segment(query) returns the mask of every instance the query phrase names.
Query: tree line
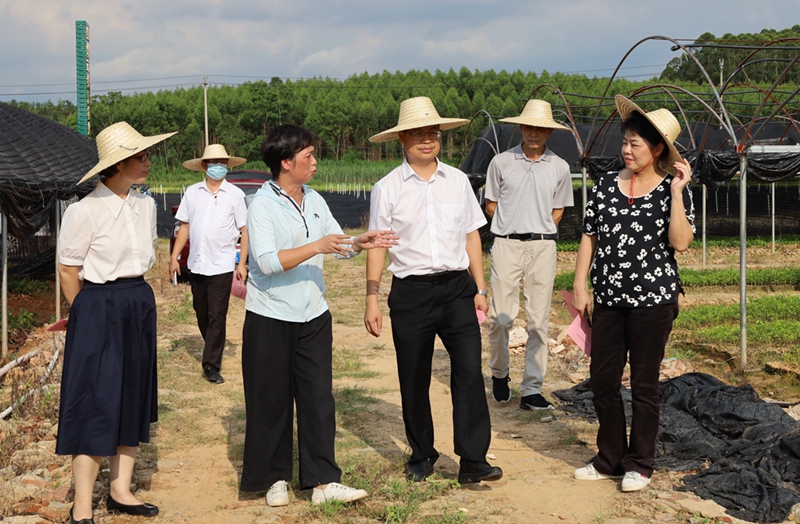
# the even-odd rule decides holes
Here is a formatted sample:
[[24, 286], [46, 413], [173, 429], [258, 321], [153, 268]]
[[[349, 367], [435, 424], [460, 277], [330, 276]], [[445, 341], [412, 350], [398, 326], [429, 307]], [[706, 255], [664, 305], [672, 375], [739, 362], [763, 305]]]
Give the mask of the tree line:
[[[469, 70], [466, 66], [458, 70], [362, 73], [343, 80], [319, 78], [246, 82], [237, 86], [221, 85], [208, 87], [208, 122], [211, 143], [224, 143], [230, 154], [258, 161], [261, 140], [271, 127], [284, 123], [304, 124], [318, 136], [318, 156], [339, 160], [398, 158], [402, 153], [398, 143], [370, 144], [369, 136], [396, 125], [400, 102], [406, 98], [423, 95], [430, 97], [442, 116], [469, 119], [478, 114], [474, 124], [448, 132], [442, 149], [445, 159], [457, 156], [462, 144], [470, 143], [488, 122], [483, 111], [495, 118], [518, 115], [528, 97], [542, 98], [553, 104], [556, 120], [567, 121], [566, 108], [556, 89], [564, 94], [575, 123], [591, 122], [597, 113], [602, 120], [613, 112], [613, 94], [629, 94], [636, 90], [661, 83], [680, 84], [707, 100], [711, 99], [711, 88], [706, 84], [698, 85], [691, 66], [672, 60], [659, 78], [637, 81], [616, 78], [610, 85], [608, 79], [576, 74]], [[91, 106], [91, 131], [93, 135], [114, 122], [125, 120], [146, 135], [177, 131], [177, 135], [160, 145], [156, 155], [169, 168], [178, 167], [182, 161], [201, 155], [204, 139], [203, 87], [197, 87], [128, 94], [117, 92], [93, 96]], [[676, 96], [689, 116], [702, 114], [702, 105], [685, 96], [665, 88], [653, 88], [636, 100], [645, 108], [676, 107], [671, 96]], [[725, 102], [735, 119], [743, 121], [753, 114], [763, 95], [757, 88], [743, 87], [726, 95]], [[62, 100], [55, 103], [12, 103], [72, 127], [77, 128], [76, 108], [72, 102]], [[738, 50], [706, 48], [696, 51], [711, 71], [716, 55], [737, 56]], [[755, 82], [767, 88], [775, 79], [765, 72]], [[706, 34], [697, 41], [727, 41], [739, 38], [726, 35], [719, 40]], [[774, 34], [800, 34], [800, 25]], [[597, 103], [607, 89], [606, 100], [601, 108]], [[773, 35], [765, 32], [757, 34], [762, 40]]]

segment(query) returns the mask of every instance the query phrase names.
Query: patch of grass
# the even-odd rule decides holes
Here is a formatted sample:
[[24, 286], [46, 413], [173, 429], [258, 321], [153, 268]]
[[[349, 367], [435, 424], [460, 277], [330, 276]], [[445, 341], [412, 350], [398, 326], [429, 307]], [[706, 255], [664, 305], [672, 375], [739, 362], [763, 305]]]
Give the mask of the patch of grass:
[[379, 376], [379, 373], [368, 369], [364, 363], [358, 351], [353, 349], [343, 349], [334, 347], [332, 367], [333, 371], [333, 378], [340, 378], [346, 377], [355, 378], [373, 378]]
[[[747, 317], [748, 327], [748, 342], [755, 346], [797, 346], [800, 340], [800, 296], [783, 294], [760, 297], [748, 301]], [[674, 324], [674, 331], [679, 334], [681, 340], [692, 343], [731, 344], [738, 343], [740, 334], [739, 323], [739, 304], [728, 304], [726, 305], [701, 305], [683, 309]]]
[[[738, 286], [740, 282], [740, 274], [738, 269], [710, 269], [704, 270], [680, 269], [680, 276], [682, 284], [685, 288], [704, 287], [715, 287]], [[800, 287], [800, 268], [765, 268], [761, 269], [749, 269], [747, 273], [747, 286], [791, 286]], [[554, 290], [572, 290], [574, 278], [574, 271], [557, 274], [554, 283]]]
[[178, 303], [171, 305], [169, 319], [175, 323], [191, 323], [194, 319], [194, 311], [192, 303], [192, 295], [190, 291], [185, 291], [183, 295]]
[[[309, 516], [328, 522], [335, 523], [370, 521], [395, 524], [414, 521], [420, 512], [420, 506], [425, 502], [437, 498], [458, 487], [457, 481], [451, 480], [439, 480], [435, 475], [422, 483], [409, 482], [402, 478], [402, 471], [408, 456], [398, 456], [398, 460], [393, 462], [382, 458], [378, 455], [368, 455], [351, 453], [339, 459], [339, 464], [343, 471], [343, 482], [348, 485], [368, 491], [370, 495], [369, 504], [343, 504], [334, 502], [308, 507]], [[465, 522], [456, 513], [446, 510], [443, 515], [430, 515], [423, 518], [422, 522], [445, 524]]]
[[458, 524], [465, 523], [467, 519], [466, 515], [462, 512], [458, 510], [454, 510], [451, 508], [445, 508], [443, 515], [431, 515], [423, 517], [422, 522], [424, 524]]
[[355, 387], [334, 387], [334, 394], [338, 423], [345, 427], [357, 427], [364, 424], [371, 424], [383, 417], [383, 414], [377, 411], [367, 409], [368, 406], [376, 404], [380, 401], [370, 394], [370, 390], [357, 386]]
[[34, 295], [46, 293], [52, 293], [53, 289], [52, 285], [49, 281], [43, 280], [30, 279], [30, 278], [26, 276], [22, 278], [12, 279], [8, 281], [7, 288], [8, 294], [25, 295]]

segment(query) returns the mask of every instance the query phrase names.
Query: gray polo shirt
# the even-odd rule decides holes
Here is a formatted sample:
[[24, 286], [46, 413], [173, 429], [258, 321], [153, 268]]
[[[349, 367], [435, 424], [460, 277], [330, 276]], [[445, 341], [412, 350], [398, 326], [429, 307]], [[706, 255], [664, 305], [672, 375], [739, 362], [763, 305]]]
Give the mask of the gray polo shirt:
[[485, 199], [498, 202], [491, 226], [491, 232], [497, 235], [522, 234], [526, 233], [553, 234], [557, 232], [557, 227], [552, 218], [552, 210], [573, 205], [573, 193], [568, 163], [556, 155], [548, 148], [538, 160], [533, 162], [523, 153], [522, 144], [495, 156], [492, 160], [487, 171], [485, 195]]

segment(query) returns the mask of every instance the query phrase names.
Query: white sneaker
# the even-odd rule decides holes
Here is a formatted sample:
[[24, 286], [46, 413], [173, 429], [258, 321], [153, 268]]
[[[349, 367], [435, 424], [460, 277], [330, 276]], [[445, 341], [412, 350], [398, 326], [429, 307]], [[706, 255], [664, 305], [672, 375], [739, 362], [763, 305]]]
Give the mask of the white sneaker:
[[621, 485], [621, 491], [626, 492], [631, 492], [644, 489], [651, 481], [652, 479], [634, 471], [625, 472]]
[[312, 504], [321, 504], [329, 501], [336, 500], [343, 502], [348, 502], [360, 500], [365, 498], [369, 495], [365, 490], [349, 487], [339, 483], [330, 482], [325, 489], [314, 488], [311, 500]]
[[275, 507], [286, 506], [290, 503], [286, 481], [281, 480], [276, 482], [271, 486], [266, 495], [266, 502], [268, 506]]
[[592, 462], [583, 467], [579, 468], [574, 471], [574, 478], [578, 480], [590, 480], [613, 479], [619, 479], [624, 477], [620, 475], [608, 475], [598, 472], [594, 467]]

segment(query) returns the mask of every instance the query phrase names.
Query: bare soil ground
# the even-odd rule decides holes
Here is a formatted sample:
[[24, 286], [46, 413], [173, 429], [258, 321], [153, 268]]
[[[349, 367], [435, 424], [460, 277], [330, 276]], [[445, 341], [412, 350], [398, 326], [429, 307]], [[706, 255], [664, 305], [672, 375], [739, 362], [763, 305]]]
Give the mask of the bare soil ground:
[[[386, 299], [390, 278], [383, 278], [384, 333], [377, 339], [367, 334], [363, 326], [363, 257], [348, 261], [326, 260], [327, 297], [334, 320], [334, 384], [338, 410], [337, 455], [346, 483], [371, 483], [371, 498], [353, 506], [311, 507], [308, 493], [291, 486], [292, 503], [286, 508], [267, 508], [263, 494], [249, 494], [238, 491], [245, 423], [241, 371], [241, 333], [245, 304], [232, 297], [228, 321], [228, 339], [223, 364], [224, 385], [211, 385], [202, 378], [199, 361], [203, 343], [194, 321], [188, 286], [172, 287], [166, 276], [167, 249], [160, 243], [157, 266], [146, 276], [156, 294], [159, 311], [159, 423], [154, 426], [152, 442], [141, 447], [135, 477], [139, 497], [160, 506], [162, 512], [153, 522], [299, 523], [322, 522], [387, 522], [440, 523], [460, 522], [557, 523], [736, 522], [713, 504], [676, 490], [681, 484], [681, 474], [657, 472], [648, 490], [624, 495], [614, 481], [579, 482], [572, 479], [572, 470], [585, 464], [594, 454], [595, 425], [565, 416], [561, 411], [529, 412], [518, 409], [518, 387], [524, 363], [522, 353], [511, 353], [512, 402], [502, 405], [491, 400], [488, 368], [484, 372], [492, 421], [493, 437], [488, 459], [505, 470], [503, 480], [471, 487], [457, 487], [458, 456], [453, 451], [448, 356], [439, 342], [435, 354], [430, 393], [436, 430], [436, 445], [441, 455], [429, 484], [436, 493], [421, 498], [408, 515], [392, 505], [398, 492], [408, 492], [403, 475], [407, 452]], [[0, 473], [0, 509], [8, 515], [2, 524], [64, 521], [71, 494], [63, 493], [63, 506], [52, 506], [62, 511], [51, 519], [42, 513], [46, 496], [58, 489], [69, 489], [69, 463], [50, 454], [56, 429], [39, 420], [37, 438], [30, 445], [48, 451], [38, 462], [25, 455]], [[544, 393], [551, 399], [553, 390], [568, 388], [588, 375], [588, 359], [562, 335], [570, 318], [562, 301], [556, 297], [551, 317], [552, 353]], [[750, 254], [750, 266], [788, 266], [798, 259], [800, 246], [783, 246], [778, 253], [755, 249]], [[103, 497], [107, 492], [108, 470], [103, 470], [95, 492], [97, 523], [135, 522], [142, 519], [106, 515]], [[738, 250], [716, 248], [709, 250], [709, 267], [730, 267], [738, 262]], [[19, 477], [36, 470], [42, 489], [28, 489], [31, 495], [18, 499], [23, 484]], [[687, 299], [725, 302], [737, 299], [730, 289]], [[574, 253], [560, 253], [559, 272], [574, 269]], [[700, 267], [699, 250], [681, 257], [682, 267]], [[668, 374], [692, 369], [691, 363], [684, 364], [663, 370]], [[488, 358], [488, 339], [484, 328], [484, 359]], [[45, 335], [31, 343], [53, 344]], [[410, 504], [409, 497], [396, 504]]]

